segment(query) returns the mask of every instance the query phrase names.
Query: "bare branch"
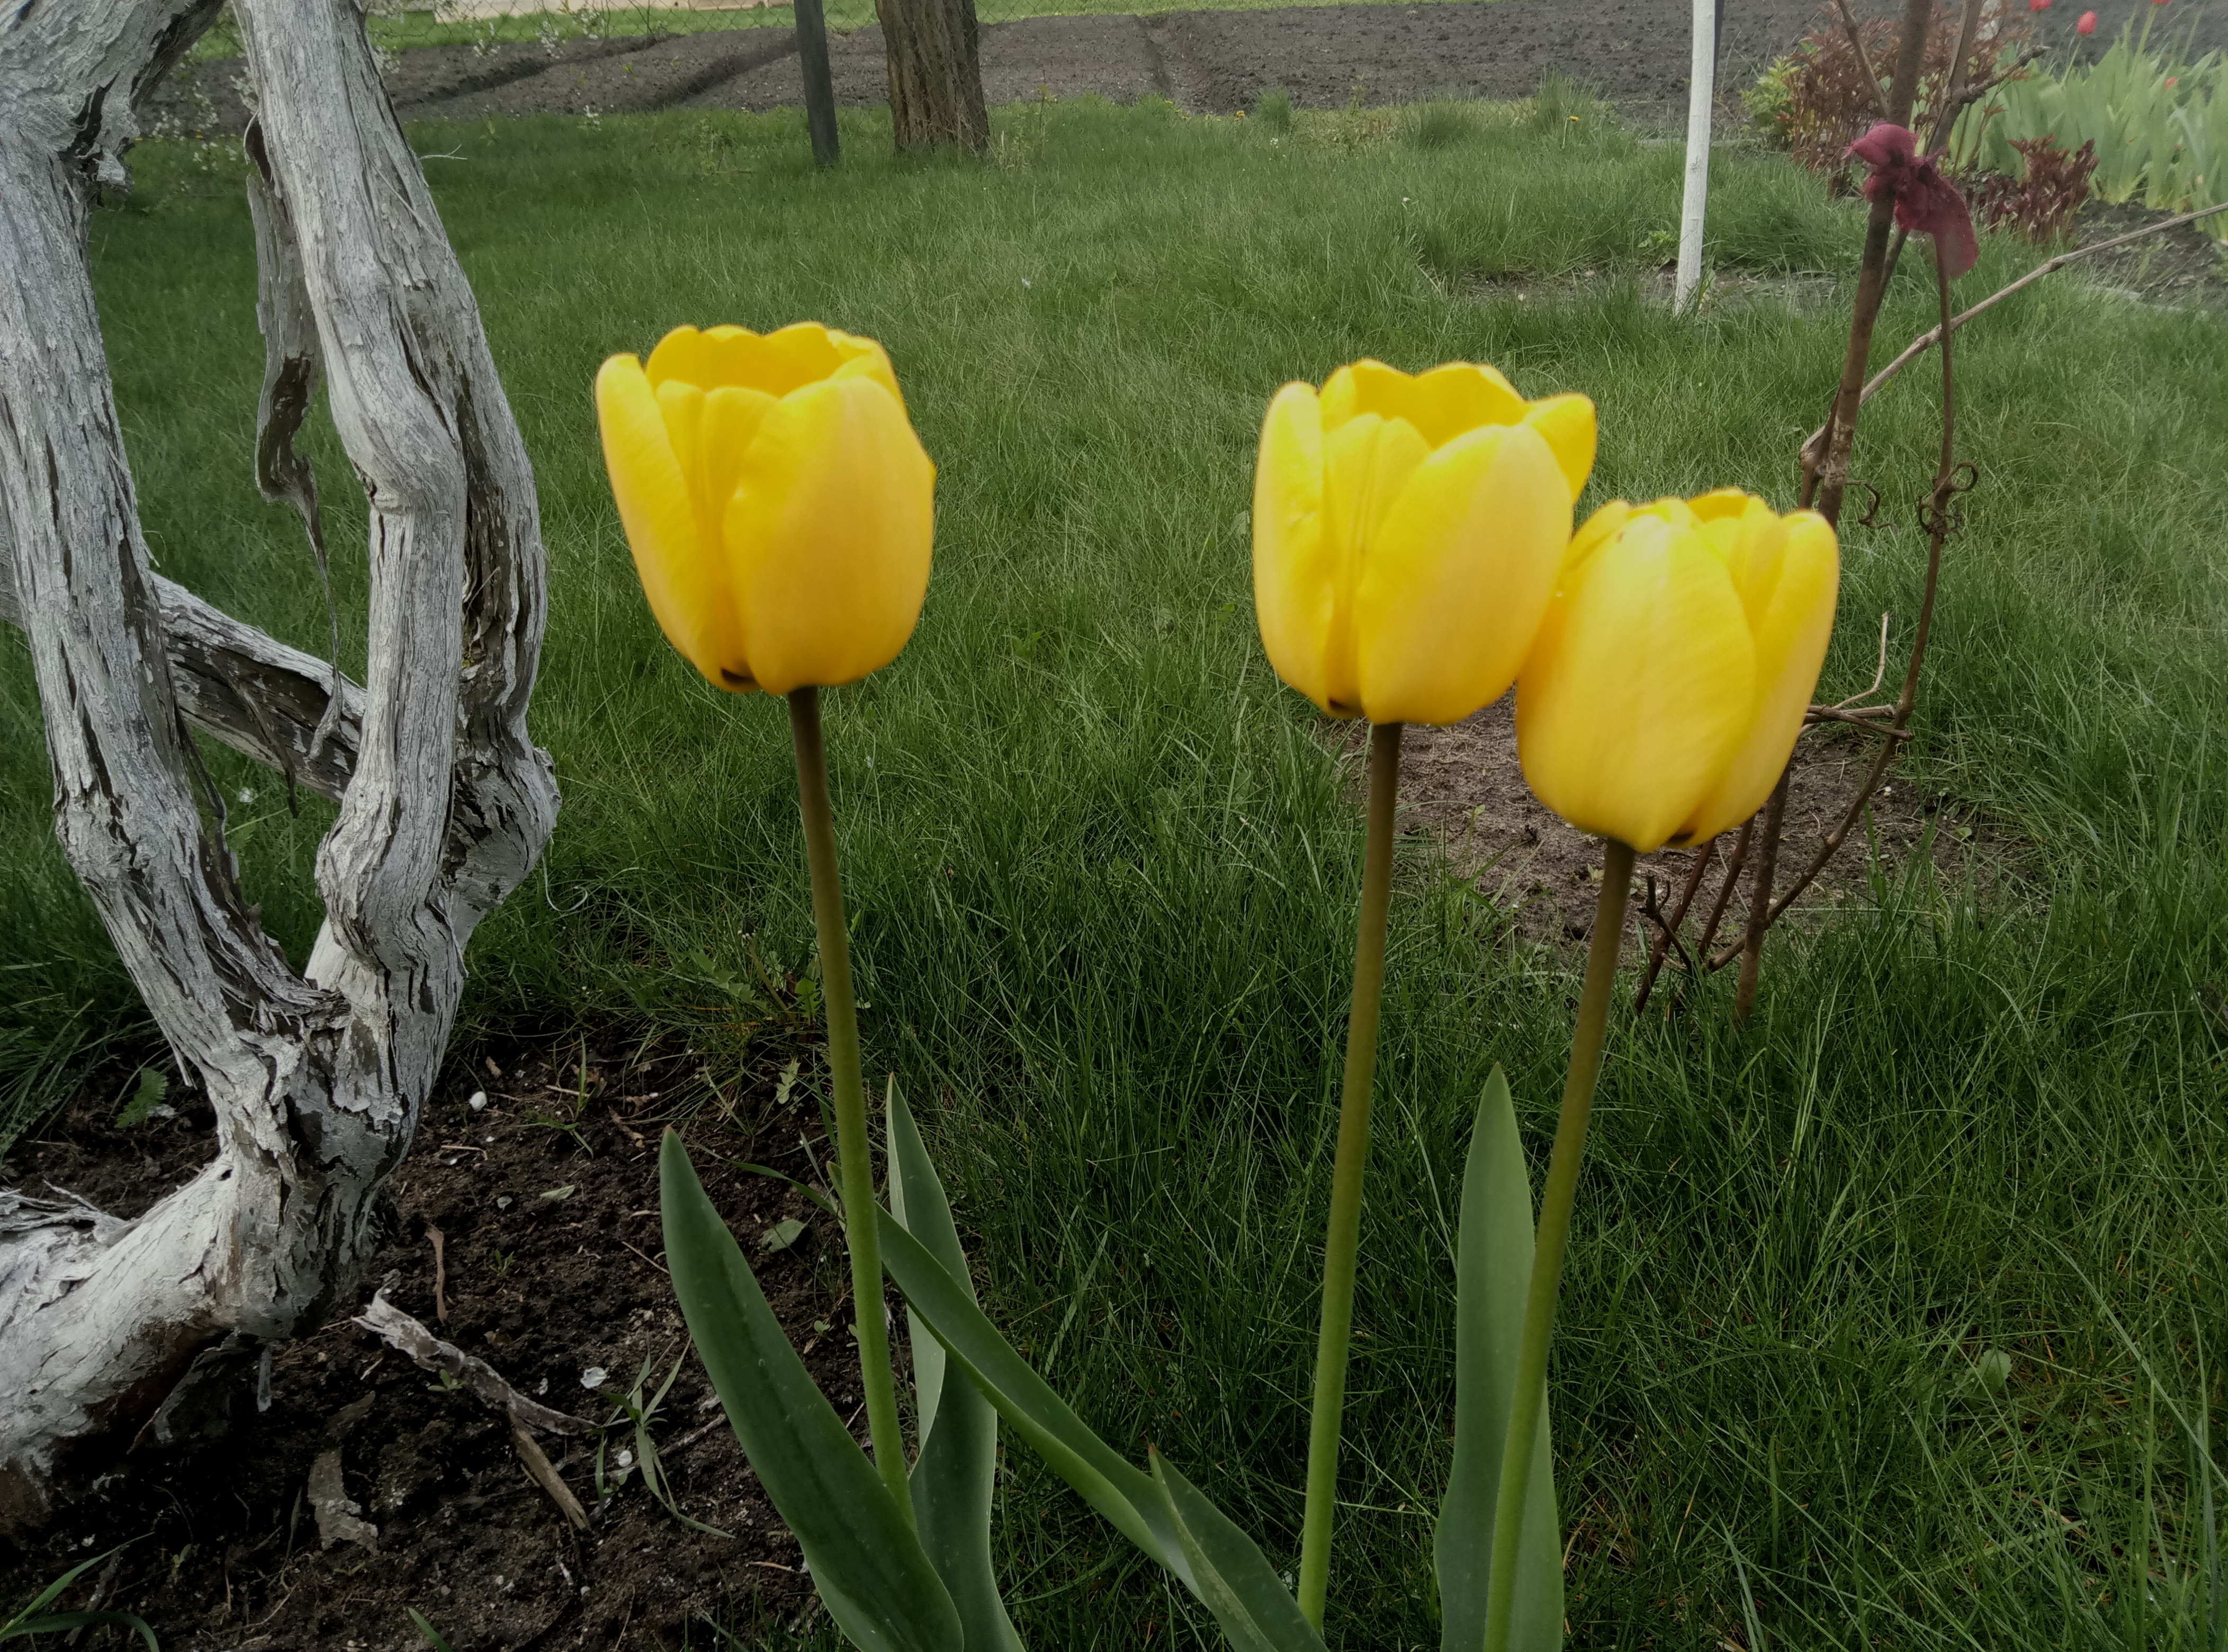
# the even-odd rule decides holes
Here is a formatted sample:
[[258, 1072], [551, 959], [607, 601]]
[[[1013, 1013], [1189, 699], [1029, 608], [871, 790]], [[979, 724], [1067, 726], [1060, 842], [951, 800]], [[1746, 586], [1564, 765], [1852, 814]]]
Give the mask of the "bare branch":
[[[1950, 319], [1947, 328], [1953, 332], [2028, 285], [2079, 259], [2114, 249], [2141, 239], [2168, 231], [2227, 210], [2228, 202], [2221, 202], [2154, 223], [2102, 241], [2056, 255]], [[1860, 404], [1869, 400], [1887, 381], [1943, 339], [1944, 328], [1939, 323], [1921, 335], [1862, 387]], [[1823, 441], [1826, 432], [1821, 426], [1805, 443], [1806, 450]]]
[[1840, 711], [1878, 691], [1885, 678], [1891, 611], [1884, 611], [1881, 618], [1875, 677], [1866, 689], [1849, 696], [1828, 708], [1812, 706], [1811, 710], [1814, 714], [1824, 710]]
[[[343, 676], [330, 733], [312, 759], [315, 735], [333, 701], [327, 689], [329, 664], [225, 613], [177, 583], [151, 573], [149, 579], [162, 615], [164, 646], [177, 707], [190, 725], [321, 796], [337, 800], [352, 774], [361, 730], [363, 694], [361, 687]], [[24, 621], [7, 564], [7, 541], [0, 534], [0, 622], [22, 628]]]
[[1889, 105], [1888, 96], [1866, 50], [1860, 25], [1847, 0], [1834, 0], [1853, 51], [1867, 83], [1874, 110], [1881, 118], [1885, 118]]

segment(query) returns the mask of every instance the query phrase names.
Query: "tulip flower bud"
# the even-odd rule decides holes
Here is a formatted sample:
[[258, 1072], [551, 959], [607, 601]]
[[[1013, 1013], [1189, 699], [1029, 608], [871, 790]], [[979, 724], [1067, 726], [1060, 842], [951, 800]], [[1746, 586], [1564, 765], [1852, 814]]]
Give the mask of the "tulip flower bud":
[[935, 470], [915, 434], [885, 352], [876, 342], [803, 322], [762, 336], [735, 326], [675, 329], [659, 343], [645, 366], [631, 355], [611, 356], [599, 372], [594, 393], [613, 495], [652, 611], [674, 646], [715, 685], [736, 693], [844, 684], [893, 660], [911, 635], [925, 595], [931, 560]]
[[1647, 853], [1665, 844], [1701, 842], [1749, 817], [1769, 796], [1792, 752], [1824, 657], [1838, 597], [1838, 548], [1834, 528], [1814, 511], [1777, 515], [1763, 500], [1725, 489], [1687, 502], [1668, 498], [1636, 509], [1619, 501], [1601, 509], [1574, 535], [1551, 605], [1518, 684], [1516, 718], [1520, 760], [1534, 794], [1572, 825]]
[[1332, 716], [1431, 724], [1457, 722], [1500, 696], [1514, 679], [1546, 606], [1570, 533], [1572, 507], [1591, 471], [1597, 444], [1594, 406], [1574, 394], [1527, 403], [1493, 368], [1453, 362], [1414, 377], [1372, 360], [1333, 373], [1320, 394], [1307, 383], [1287, 384], [1271, 403], [1262, 432], [1252, 515], [1256, 609], [1265, 650], [1278, 675]]
[[2084, 37], [2093, 35], [2097, 26], [2097, 14], [2092, 10], [2084, 13], [2077, 22], [2076, 33]]

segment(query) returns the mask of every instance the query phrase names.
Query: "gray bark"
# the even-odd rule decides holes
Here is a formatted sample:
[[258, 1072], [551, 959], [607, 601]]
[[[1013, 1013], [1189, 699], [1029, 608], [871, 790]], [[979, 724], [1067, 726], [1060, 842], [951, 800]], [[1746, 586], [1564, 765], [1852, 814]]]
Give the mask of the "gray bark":
[[989, 147], [989, 125], [980, 71], [977, 17], [974, 0], [877, 0], [877, 14], [884, 28], [890, 105], [896, 146], [901, 150], [957, 144], [977, 153]]
[[[164, 1426], [188, 1386], [327, 1316], [351, 1296], [371, 1247], [375, 1195], [408, 1147], [451, 1028], [474, 925], [524, 876], [548, 836], [557, 803], [549, 765], [524, 727], [546, 611], [545, 566], [529, 468], [462, 275], [378, 79], [359, 15], [346, 0], [235, 0], [259, 102], [254, 199], [269, 355], [257, 479], [301, 512], [321, 554], [314, 490], [291, 444], [321, 365], [335, 423], [370, 499], [368, 669], [362, 688], [151, 574], [99, 331], [85, 251], [91, 189], [128, 182], [119, 157], [138, 131], [131, 110], [214, 16], [217, 0], [30, 0], [0, 13], [0, 606], [28, 635], [54, 779], [56, 832], [169, 1043], [216, 1110], [218, 1156], [192, 1182], [129, 1223], [74, 1205], [0, 1194], [0, 1523], [21, 1527], [44, 1516], [67, 1452], [80, 1441]], [[232, 857], [198, 804], [189, 722], [338, 801], [316, 871], [327, 915], [304, 973], [292, 971], [241, 896]]]

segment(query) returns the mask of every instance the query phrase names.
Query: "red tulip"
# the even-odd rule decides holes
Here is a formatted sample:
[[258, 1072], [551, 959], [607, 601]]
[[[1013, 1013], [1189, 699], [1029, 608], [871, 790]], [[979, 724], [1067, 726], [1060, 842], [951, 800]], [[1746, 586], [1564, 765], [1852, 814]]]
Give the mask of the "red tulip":
[[2049, 9], [2052, 0], [2029, 0], [2029, 6], [2031, 12], [2040, 12]]
[[2076, 27], [2076, 33], [2085, 37], [2094, 34], [2097, 22], [2097, 16], [2096, 12], [2092, 10], [2084, 13], [2078, 22]]

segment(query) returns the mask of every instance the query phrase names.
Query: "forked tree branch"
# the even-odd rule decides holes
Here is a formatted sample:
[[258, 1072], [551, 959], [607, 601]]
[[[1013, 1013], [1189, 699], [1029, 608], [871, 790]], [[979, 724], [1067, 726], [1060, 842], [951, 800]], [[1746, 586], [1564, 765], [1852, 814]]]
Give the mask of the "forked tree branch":
[[[176, 705], [189, 724], [314, 793], [336, 801], [353, 772], [362, 722], [363, 690], [343, 675], [337, 708], [330, 711], [331, 728], [312, 756], [312, 745], [334, 702], [327, 686], [334, 673], [327, 662], [278, 642], [257, 628], [234, 618], [166, 577], [152, 573], [150, 580], [161, 612], [164, 645]], [[0, 622], [22, 628], [23, 620], [8, 566], [8, 541], [0, 531]]]
[[[0, 1524], [22, 1527], [44, 1515], [66, 1449], [101, 1432], [163, 1431], [242, 1360], [354, 1296], [381, 1184], [407, 1149], [450, 1034], [472, 927], [529, 869], [554, 823], [555, 788], [524, 724], [546, 612], [545, 571], [530, 471], [461, 272], [385, 95], [353, 0], [234, 0], [259, 95], [257, 225], [270, 355], [257, 469], [267, 490], [296, 504], [319, 547], [314, 493], [290, 443], [322, 362], [332, 368], [331, 413], [370, 503], [368, 672], [362, 689], [154, 576], [147, 559], [85, 259], [89, 189], [127, 181], [118, 157], [137, 131], [131, 106], [213, 18], [217, 0], [117, 0], [116, 4], [13, 8], [0, 62], [0, 551], [10, 564], [0, 595], [27, 635], [43, 708], [60, 837], [158, 1025], [218, 1114], [218, 1157], [192, 1182], [130, 1224], [0, 1193]], [[317, 866], [328, 916], [302, 976], [291, 970], [242, 897], [219, 822], [205, 825], [195, 791], [189, 720], [339, 802]]]

